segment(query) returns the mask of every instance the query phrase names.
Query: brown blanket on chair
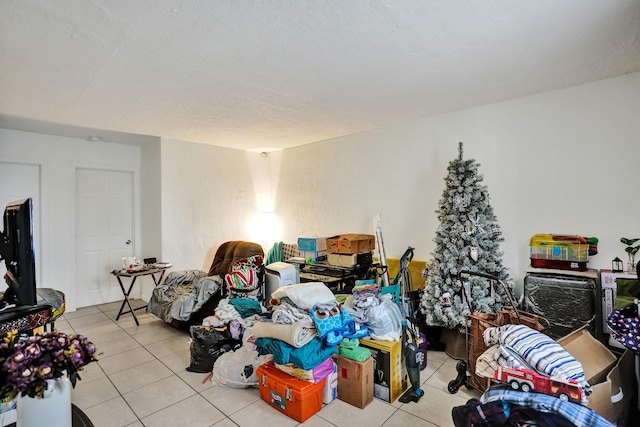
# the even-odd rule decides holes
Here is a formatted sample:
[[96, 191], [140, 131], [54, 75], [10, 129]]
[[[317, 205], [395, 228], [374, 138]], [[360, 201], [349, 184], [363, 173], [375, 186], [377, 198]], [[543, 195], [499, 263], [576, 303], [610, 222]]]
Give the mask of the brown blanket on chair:
[[220, 245], [215, 255], [209, 271], [208, 276], [219, 275], [222, 279], [227, 274], [231, 272], [231, 268], [234, 262], [239, 259], [246, 258], [256, 255], [264, 255], [263, 249], [259, 244], [245, 241], [229, 241]]

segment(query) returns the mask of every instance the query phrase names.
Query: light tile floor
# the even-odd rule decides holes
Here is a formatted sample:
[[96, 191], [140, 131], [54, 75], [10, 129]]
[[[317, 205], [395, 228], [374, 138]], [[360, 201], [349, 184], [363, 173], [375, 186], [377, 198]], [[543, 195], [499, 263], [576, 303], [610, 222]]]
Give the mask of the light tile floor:
[[[65, 313], [55, 324], [57, 330], [84, 334], [96, 345], [101, 355], [98, 362], [88, 365], [81, 374], [82, 378], [72, 392], [72, 401], [87, 414], [96, 427], [145, 426], [151, 427], [170, 426], [239, 426], [284, 427], [300, 425], [316, 427], [333, 426], [350, 426], [389, 427], [413, 425], [452, 427], [451, 409], [480, 394], [475, 390], [463, 387], [454, 395], [447, 391], [448, 382], [457, 377], [456, 361], [443, 352], [429, 351], [427, 367], [421, 373], [421, 387], [425, 394], [418, 403], [403, 404], [398, 401], [391, 404], [375, 399], [364, 410], [335, 399], [302, 424], [282, 414], [261, 400], [258, 388], [238, 389], [218, 386], [210, 381], [204, 381], [207, 374], [191, 373], [186, 370], [190, 363], [189, 334], [170, 325], [143, 310], [135, 311], [141, 325], [136, 325], [130, 313], [122, 316], [119, 321], [115, 320], [121, 302], [82, 308], [74, 312]], [[143, 301], [133, 301], [140, 307]]]

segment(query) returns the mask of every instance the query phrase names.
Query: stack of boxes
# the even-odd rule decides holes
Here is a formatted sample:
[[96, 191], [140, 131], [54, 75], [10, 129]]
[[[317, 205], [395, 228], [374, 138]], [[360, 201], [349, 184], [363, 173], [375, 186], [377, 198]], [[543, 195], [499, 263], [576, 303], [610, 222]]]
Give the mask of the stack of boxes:
[[327, 252], [326, 237], [298, 237], [298, 244], [299, 256], [305, 259], [307, 263], [313, 263], [327, 260]]
[[372, 251], [375, 246], [375, 236], [366, 234], [355, 234], [344, 234], [327, 238], [326, 241], [326, 249], [328, 253], [328, 263], [332, 265], [348, 267], [352, 267], [356, 265], [367, 265], [372, 263]]
[[372, 252], [375, 246], [375, 236], [366, 234], [359, 234], [351, 233], [328, 237], [298, 237], [298, 244], [299, 256], [304, 259], [309, 263], [325, 261], [330, 265], [342, 267], [353, 267], [357, 265], [370, 265], [373, 261], [373, 257]]

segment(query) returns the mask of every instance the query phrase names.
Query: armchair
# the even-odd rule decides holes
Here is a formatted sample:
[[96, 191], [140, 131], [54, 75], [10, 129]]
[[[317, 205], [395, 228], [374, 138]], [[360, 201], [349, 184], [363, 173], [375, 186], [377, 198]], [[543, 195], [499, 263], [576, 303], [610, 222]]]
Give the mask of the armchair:
[[[220, 300], [227, 295], [227, 282], [233, 282], [226, 277], [232, 274], [239, 264], [252, 269], [258, 282], [256, 288], [259, 294], [262, 289], [264, 281], [264, 268], [262, 261], [264, 254], [262, 247], [256, 243], [244, 241], [229, 241], [220, 245], [216, 252], [208, 272], [197, 270], [186, 270], [169, 272], [162, 283], [155, 287], [147, 307], [147, 311], [177, 327], [188, 330], [190, 325], [201, 324], [203, 319], [214, 314]], [[259, 262], [246, 264], [247, 259], [258, 259]]]

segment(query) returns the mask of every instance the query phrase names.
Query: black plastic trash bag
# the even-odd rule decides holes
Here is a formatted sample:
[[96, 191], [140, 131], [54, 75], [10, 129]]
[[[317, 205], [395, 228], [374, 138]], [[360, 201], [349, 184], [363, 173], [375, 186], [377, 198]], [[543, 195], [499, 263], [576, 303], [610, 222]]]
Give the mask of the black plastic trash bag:
[[214, 363], [220, 355], [228, 351], [233, 351], [241, 346], [242, 342], [241, 339], [234, 339], [231, 335], [228, 326], [218, 327], [199, 325], [194, 325], [190, 327], [191, 342], [190, 347], [190, 365], [187, 369], [187, 371], [199, 373], [207, 373], [212, 371]]

